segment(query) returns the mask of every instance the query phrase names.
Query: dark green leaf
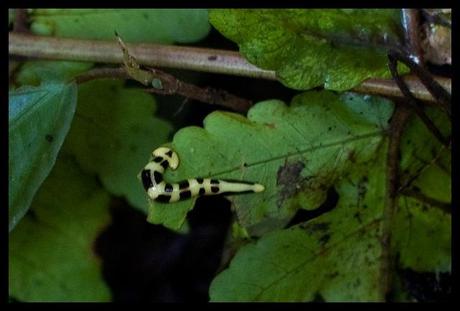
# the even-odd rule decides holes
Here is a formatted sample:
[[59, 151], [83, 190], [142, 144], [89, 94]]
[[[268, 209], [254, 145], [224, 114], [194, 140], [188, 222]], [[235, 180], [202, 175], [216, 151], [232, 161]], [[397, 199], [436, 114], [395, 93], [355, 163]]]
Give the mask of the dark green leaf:
[[[344, 301], [384, 301], [387, 290], [383, 285], [388, 273], [392, 274], [392, 278], [397, 278], [399, 269], [409, 268], [421, 272], [451, 272], [451, 244], [450, 215], [429, 204], [407, 197], [401, 197], [390, 230], [392, 249], [382, 241], [386, 233], [384, 222], [389, 211], [385, 203], [386, 189], [385, 158], [387, 150], [385, 145], [378, 151], [377, 158], [367, 164], [356, 166], [351, 174], [342, 178], [335, 186], [340, 198], [336, 207], [331, 211], [309, 221], [287, 229], [275, 231], [264, 236], [258, 242], [242, 247], [232, 261], [229, 268], [216, 277], [210, 288], [211, 301], [218, 301]], [[406, 300], [409, 295], [403, 288], [395, 288], [398, 299]], [[389, 257], [383, 255], [390, 252]]]
[[97, 236], [110, 220], [108, 209], [110, 201], [110, 197], [107, 192], [103, 191], [95, 178], [84, 174], [78, 167], [72, 158], [61, 154], [54, 168], [40, 189], [32, 204], [32, 208], [25, 218], [10, 235], [9, 244], [9, 294], [20, 301], [51, 301], [56, 302], [69, 301], [110, 301], [110, 292], [107, 286], [103, 281], [99, 259], [94, 252], [94, 243]]
[[76, 84], [47, 83], [37, 87], [25, 87], [9, 93], [9, 230], [11, 231], [26, 212], [36, 192], [54, 165], [57, 155], [70, 127], [74, 115], [76, 102]]
[[84, 170], [97, 174], [108, 191], [118, 196], [124, 196], [135, 207], [146, 212], [148, 203], [147, 197], [137, 176], [146, 163], [155, 147], [165, 142], [172, 131], [172, 127], [169, 123], [154, 116], [156, 108], [154, 97], [140, 90], [123, 88], [121, 81], [99, 80], [82, 84], [79, 88], [79, 97], [76, 117], [68, 136], [64, 148], [76, 156], [78, 162]]
[[[164, 179], [174, 182], [189, 178], [200, 177], [212, 177], [257, 182], [265, 186], [265, 192], [231, 197], [238, 216], [238, 220], [252, 235], [258, 234], [284, 226], [299, 208], [314, 209], [324, 202], [329, 187], [355, 164], [366, 161], [373, 156], [382, 139], [393, 108], [390, 102], [379, 98], [354, 94], [337, 95], [332, 92], [308, 92], [295, 97], [290, 107], [279, 101], [274, 100], [258, 103], [248, 113], [248, 118], [230, 112], [214, 112], [205, 119], [204, 128], [190, 127], [182, 129], [174, 136], [172, 147], [178, 154], [181, 162], [179, 167], [175, 172], [167, 171]], [[170, 228], [178, 229], [184, 221], [187, 211], [193, 208], [194, 199], [180, 202], [165, 204], [155, 202], [150, 206], [149, 221], [162, 224]]]
[[326, 89], [337, 90], [348, 90], [369, 77], [390, 77], [387, 64], [387, 48], [401, 43], [400, 10], [390, 9], [367, 10], [361, 9], [292, 9], [288, 10], [260, 9], [255, 10], [227, 9], [215, 9], [210, 12], [210, 21], [224, 36], [238, 43], [241, 53], [252, 63], [264, 69], [275, 70], [282, 83], [294, 89], [304, 90], [323, 85]]

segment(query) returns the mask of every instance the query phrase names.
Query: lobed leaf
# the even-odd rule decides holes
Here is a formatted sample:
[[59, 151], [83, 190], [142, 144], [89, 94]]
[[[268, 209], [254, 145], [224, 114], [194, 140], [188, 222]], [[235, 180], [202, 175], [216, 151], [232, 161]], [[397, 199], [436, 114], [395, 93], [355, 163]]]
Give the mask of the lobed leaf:
[[382, 301], [384, 297], [381, 281], [382, 249], [380, 241], [381, 225], [385, 189], [384, 172], [386, 143], [379, 150], [376, 158], [367, 163], [356, 167], [353, 172], [344, 176], [335, 186], [340, 198], [335, 209], [309, 221], [287, 229], [274, 231], [264, 236], [258, 241], [240, 249], [228, 268], [218, 275], [211, 284], [210, 293], [211, 301], [270, 301], [274, 302], [299, 301]]
[[[450, 215], [425, 202], [403, 196], [399, 200], [391, 227], [392, 247], [382, 242], [384, 233], [383, 221], [388, 210], [385, 205], [386, 182], [385, 159], [387, 148], [385, 143], [377, 154], [377, 158], [367, 163], [355, 167], [354, 171], [340, 180], [335, 186], [339, 196], [337, 206], [331, 211], [311, 220], [287, 229], [274, 231], [264, 236], [258, 241], [242, 247], [232, 261], [229, 267], [216, 277], [211, 285], [210, 291], [211, 301], [270, 301], [274, 302], [299, 301], [384, 301], [387, 290], [382, 281], [390, 273], [397, 279], [401, 270], [408, 268], [415, 271], [432, 273], [451, 272], [451, 222]], [[391, 288], [394, 298], [405, 301], [411, 298], [407, 288]], [[389, 271], [383, 268], [395, 257], [397, 262], [388, 266], [397, 268]], [[383, 255], [386, 251], [391, 253], [389, 259]]]
[[[210, 177], [241, 180], [261, 183], [266, 187], [263, 193], [248, 194], [231, 197], [240, 224], [248, 230], [251, 235], [260, 235], [268, 231], [284, 226], [299, 208], [314, 209], [324, 202], [328, 188], [357, 163], [365, 162], [373, 156], [382, 139], [393, 108], [390, 102], [381, 98], [359, 95], [351, 93], [340, 95], [325, 91], [321, 92], [312, 91], [295, 97], [289, 107], [279, 100], [271, 100], [259, 103], [248, 112], [248, 118], [229, 112], [215, 112], [206, 117], [203, 128], [195, 127], [182, 128], [174, 137], [172, 147], [178, 154], [181, 162], [179, 168], [173, 172], [167, 169], [165, 179], [174, 182], [189, 178], [202, 177]], [[175, 203], [152, 202], [149, 213], [149, 221], [162, 224], [173, 229], [180, 228], [185, 219], [188, 210], [193, 209], [194, 199]]]
[[[238, 44], [242, 55], [255, 65], [264, 69], [274, 70], [283, 84], [294, 89], [305, 90], [324, 85], [326, 89], [342, 91], [350, 89], [368, 78], [385, 78], [391, 76], [387, 67], [387, 49], [400, 45], [402, 36], [402, 29], [400, 23], [400, 10], [392, 9], [294, 9], [285, 10], [273, 9], [215, 9], [210, 11], [210, 23], [226, 37]], [[401, 71], [407, 71], [402, 66]]]

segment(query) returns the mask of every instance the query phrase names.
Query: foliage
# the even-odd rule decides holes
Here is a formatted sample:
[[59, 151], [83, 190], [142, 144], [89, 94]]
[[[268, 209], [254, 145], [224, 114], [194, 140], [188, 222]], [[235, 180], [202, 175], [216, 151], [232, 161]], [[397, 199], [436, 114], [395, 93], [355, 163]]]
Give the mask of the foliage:
[[60, 37], [72, 37], [92, 39], [113, 39], [115, 31], [119, 33], [124, 40], [130, 42], [152, 42], [168, 44], [179, 43], [188, 43], [198, 41], [207, 35], [210, 29], [207, 10], [201, 9], [192, 10], [186, 9], [160, 9], [154, 10], [136, 9], [37, 9], [31, 13], [31, 29], [34, 33], [42, 35], [52, 35]]
[[[451, 148], [439, 143], [418, 117], [412, 116], [401, 135], [399, 187], [394, 207], [388, 200], [388, 162], [390, 122], [396, 105], [388, 99], [348, 91], [367, 78], [389, 78], [386, 55], [388, 48], [403, 44], [399, 10], [237, 10], [219, 9], [209, 10], [34, 9], [28, 11], [33, 34], [115, 41], [114, 30], [127, 42], [192, 43], [207, 37], [211, 24], [223, 35], [238, 44], [242, 55], [258, 67], [274, 70], [285, 87], [301, 91], [287, 103], [276, 98], [259, 101], [245, 115], [217, 110], [207, 115], [200, 126], [190, 126], [173, 115], [178, 98], [164, 96], [161, 100], [168, 108], [159, 114], [160, 100], [142, 90], [139, 83], [103, 80], [74, 84], [75, 77], [93, 68], [96, 64], [67, 61], [24, 61], [10, 79], [9, 114], [9, 301], [110, 301], [110, 291], [101, 273], [101, 263], [94, 250], [95, 240], [110, 222], [109, 207], [114, 197], [122, 197], [133, 207], [147, 213], [147, 221], [184, 233], [187, 229], [187, 213], [194, 208], [196, 199], [167, 204], [148, 201], [137, 175], [155, 148], [167, 144], [179, 154], [180, 164], [176, 171], [166, 170], [164, 179], [173, 182], [200, 176], [257, 182], [265, 186], [264, 192], [228, 196], [235, 216], [226, 247], [236, 253], [214, 278], [210, 290], [211, 301], [381, 301], [390, 298], [399, 301], [411, 300], [412, 296], [404, 281], [403, 270], [437, 275], [451, 272]], [[424, 110], [446, 138], [451, 136], [451, 122], [442, 111], [432, 107]], [[318, 213], [308, 220], [294, 221], [299, 212]], [[331, 192], [339, 198], [325, 213], [317, 212], [330, 203]], [[9, 10], [9, 24], [15, 11]], [[384, 243], [389, 234], [391, 245]], [[323, 87], [330, 90], [309, 89]]]
[[94, 253], [93, 244], [95, 239], [101, 230], [108, 224], [110, 219], [108, 211], [110, 196], [98, 183], [94, 177], [84, 174], [71, 156], [61, 154], [54, 168], [34, 199], [31, 211], [10, 235], [9, 244], [9, 294], [21, 301], [108, 301], [110, 297], [109, 289], [102, 279], [100, 272], [100, 262]]
[[9, 93], [9, 207], [9, 230], [11, 231], [26, 212], [36, 192], [54, 165], [58, 152], [70, 127], [76, 104], [76, 85], [50, 82], [36, 87], [26, 86], [15, 91]]
[[123, 88], [121, 81], [100, 80], [86, 83], [80, 86], [77, 113], [64, 148], [74, 154], [78, 163], [86, 172], [98, 174], [105, 188], [111, 193], [118, 196], [124, 196], [135, 207], [146, 212], [148, 203], [144, 190], [140, 185], [137, 176], [147, 161], [153, 149], [166, 141], [172, 129], [170, 123], [154, 117], [155, 109], [155, 103], [151, 96], [140, 90], [131, 90]]
[[215, 9], [210, 12], [210, 22], [225, 36], [239, 44], [240, 52], [252, 63], [259, 67], [276, 71], [278, 78], [287, 86], [295, 89], [304, 90], [323, 85], [327, 89], [344, 91], [353, 87], [370, 77], [391, 77], [387, 68], [386, 52], [389, 47], [399, 45], [402, 35], [399, 10], [391, 9], [374, 10], [352, 9], [317, 9], [301, 10], [249, 9], [245, 10], [235, 9]]
[[[382, 99], [349, 93], [338, 96], [328, 91], [318, 92], [314, 91], [296, 96], [289, 107], [280, 101], [274, 100], [258, 103], [248, 113], [248, 119], [234, 113], [222, 112], [214, 112], [204, 120], [204, 130], [196, 127], [184, 128], [175, 134], [172, 145], [181, 157], [180, 167], [175, 172], [167, 172], [165, 178], [174, 181], [195, 177], [205, 177], [210, 176], [218, 178], [244, 180], [262, 183], [266, 189], [263, 193], [231, 197], [240, 223], [256, 235], [284, 226], [299, 208], [313, 210], [324, 202], [328, 188], [347, 171], [353, 168], [355, 164], [368, 160], [375, 152], [381, 141], [392, 111], [391, 103]], [[194, 201], [190, 200], [170, 204], [152, 203], [149, 220], [173, 228], [179, 228], [185, 219], [187, 211], [193, 207]], [[238, 137], [237, 141], [231, 137]]]

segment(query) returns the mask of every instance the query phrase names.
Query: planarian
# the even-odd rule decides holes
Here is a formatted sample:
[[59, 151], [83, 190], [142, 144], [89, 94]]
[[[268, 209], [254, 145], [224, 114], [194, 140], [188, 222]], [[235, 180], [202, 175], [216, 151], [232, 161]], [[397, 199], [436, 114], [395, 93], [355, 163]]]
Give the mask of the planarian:
[[163, 180], [163, 174], [165, 169], [169, 167], [174, 170], [179, 166], [179, 159], [177, 153], [166, 147], [161, 147], [156, 149], [152, 153], [152, 159], [144, 168], [141, 173], [141, 177], [144, 188], [150, 198], [159, 202], [171, 203], [197, 196], [238, 193], [255, 192], [262, 192], [265, 188], [261, 184], [239, 181], [221, 180], [206, 178], [195, 178], [182, 181], [178, 183], [168, 183]]

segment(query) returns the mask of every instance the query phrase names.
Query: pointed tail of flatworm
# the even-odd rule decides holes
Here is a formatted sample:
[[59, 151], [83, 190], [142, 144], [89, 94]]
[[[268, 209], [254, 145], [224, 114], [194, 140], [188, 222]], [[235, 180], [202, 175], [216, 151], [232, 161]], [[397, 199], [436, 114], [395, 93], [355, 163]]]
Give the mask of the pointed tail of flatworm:
[[163, 175], [166, 168], [176, 169], [179, 164], [179, 159], [176, 153], [168, 147], [161, 147], [153, 151], [153, 158], [144, 168], [141, 173], [141, 179], [145, 190], [151, 199], [160, 202], [171, 203], [197, 196], [238, 193], [253, 192], [259, 192], [264, 191], [264, 186], [259, 184], [240, 181], [221, 180], [208, 178], [196, 178], [190, 179], [177, 183], [168, 183], [163, 179]]

